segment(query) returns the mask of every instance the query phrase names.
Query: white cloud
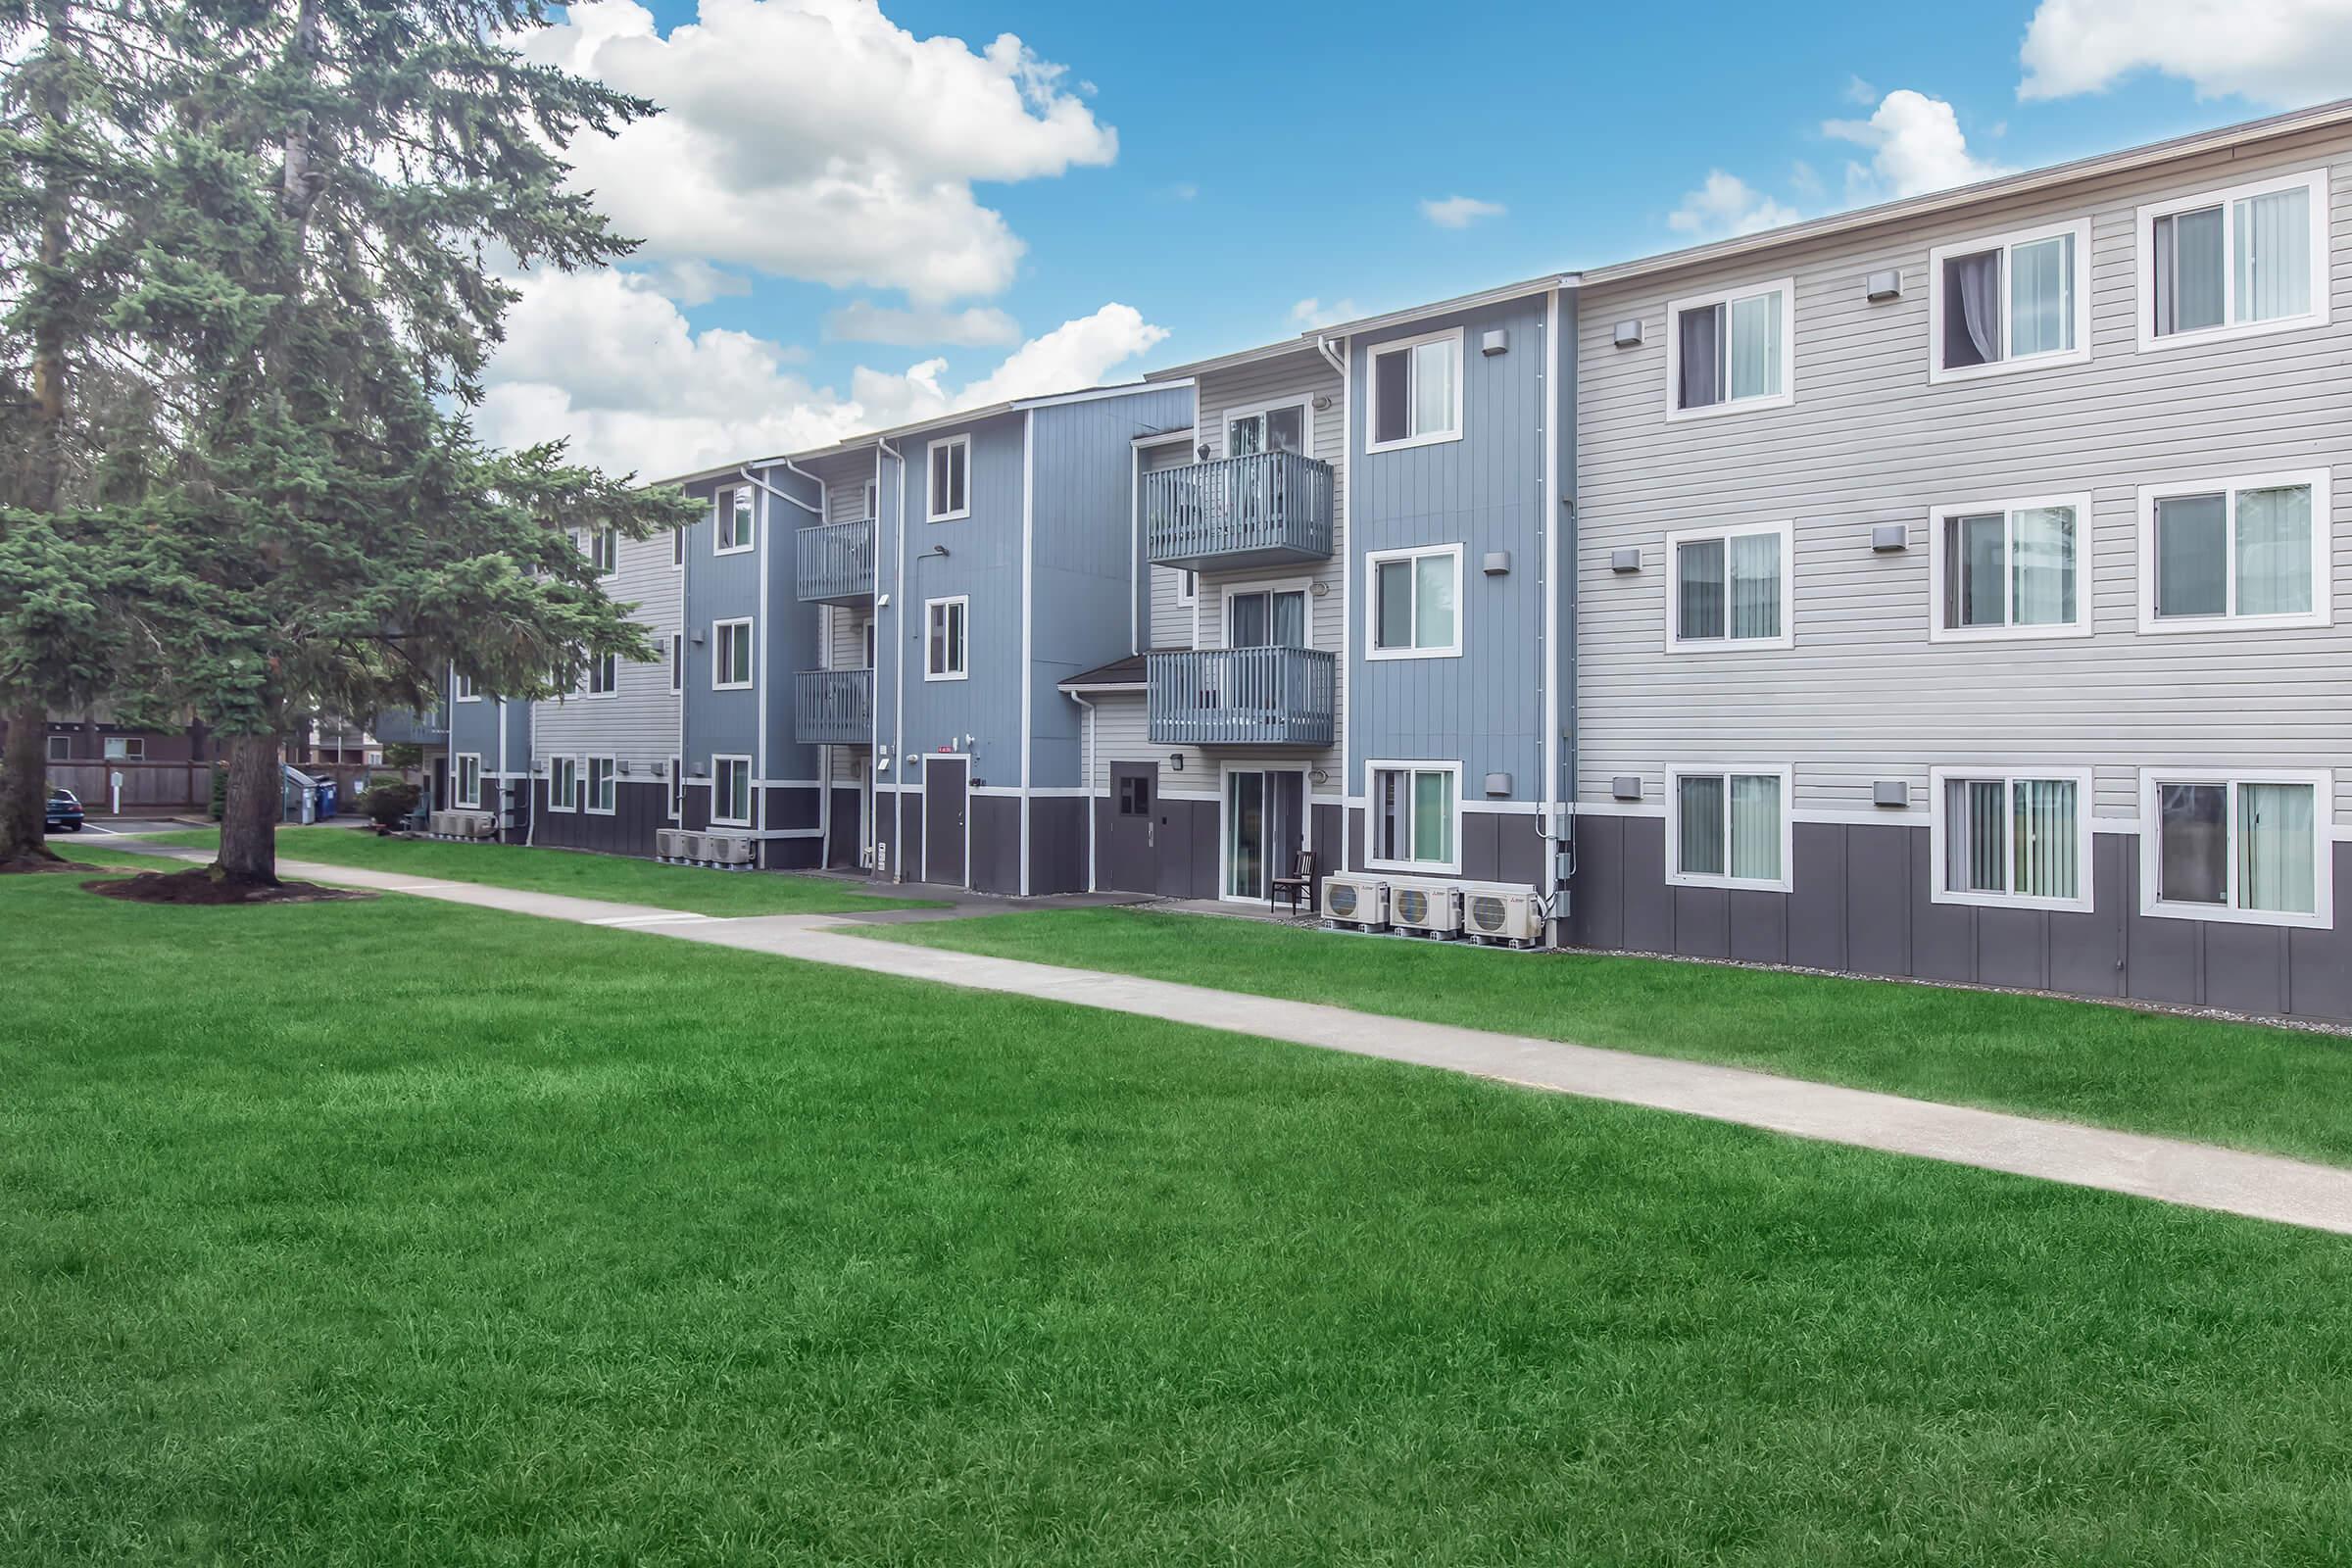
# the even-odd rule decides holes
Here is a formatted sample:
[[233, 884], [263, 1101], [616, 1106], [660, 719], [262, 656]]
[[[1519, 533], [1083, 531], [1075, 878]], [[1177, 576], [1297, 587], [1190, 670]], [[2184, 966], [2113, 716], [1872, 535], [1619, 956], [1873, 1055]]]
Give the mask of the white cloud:
[[733, 460], [822, 445], [857, 433], [1004, 399], [1091, 386], [1167, 336], [1131, 307], [1113, 303], [1022, 345], [992, 371], [958, 388], [949, 383], [947, 359], [928, 359], [896, 373], [858, 367], [846, 396], [787, 368], [796, 352], [745, 332], [715, 327], [696, 333], [675, 305], [644, 277], [610, 270], [576, 274], [542, 272], [524, 277], [475, 420], [482, 438], [507, 447], [566, 437], [579, 460], [651, 479]]
[[1971, 154], [1951, 105], [1907, 88], [1888, 92], [1868, 121], [1829, 121], [1822, 125], [1823, 134], [1871, 149], [1869, 165], [1848, 165], [1848, 196], [1858, 202], [1909, 196], [1975, 182], [2002, 172], [2001, 169]]
[[610, 139], [587, 134], [571, 144], [578, 185], [592, 190], [619, 232], [643, 237], [645, 258], [741, 267], [846, 287], [903, 287], [921, 305], [1000, 291], [1010, 283], [1024, 247], [1001, 216], [974, 199], [973, 181], [1022, 181], [1114, 161], [1118, 137], [1061, 83], [1065, 68], [1041, 60], [1009, 32], [976, 51], [956, 37], [919, 38], [887, 20], [873, 0], [703, 0], [697, 22], [661, 34], [650, 12], [633, 0], [585, 0], [522, 42], [529, 59], [563, 66], [655, 100], [665, 112]]
[[2026, 72], [2018, 95], [2029, 102], [2103, 90], [2133, 71], [2150, 70], [2189, 80], [2201, 98], [2235, 94], [2265, 104], [2289, 105], [2352, 94], [2352, 0], [2042, 0], [2030, 23], [2020, 57]]
[[1437, 226], [1452, 229], [1465, 228], [1477, 220], [1503, 216], [1507, 210], [1502, 204], [1455, 194], [1443, 199], [1426, 199], [1419, 204], [1421, 215]]
[[882, 307], [859, 299], [832, 313], [825, 321], [824, 335], [834, 341], [866, 342], [899, 346], [946, 346], [986, 347], [1017, 342], [1021, 338], [1018, 323], [1009, 314], [997, 308], [977, 307], [961, 311], [908, 310]]
[[1289, 313], [1289, 321], [1302, 329], [1350, 319], [1362, 315], [1353, 299], [1343, 298], [1327, 303], [1317, 297], [1307, 297], [1295, 303]]
[[1711, 170], [1699, 189], [1687, 193], [1679, 207], [1667, 217], [1667, 225], [1676, 232], [1703, 238], [1744, 234], [1796, 221], [1801, 216], [1796, 210], [1747, 185], [1743, 180], [1721, 170]]
[[752, 292], [749, 279], [698, 260], [682, 259], [657, 267], [654, 273], [662, 292], [679, 303], [690, 307], [706, 304], [717, 298], [743, 296]]

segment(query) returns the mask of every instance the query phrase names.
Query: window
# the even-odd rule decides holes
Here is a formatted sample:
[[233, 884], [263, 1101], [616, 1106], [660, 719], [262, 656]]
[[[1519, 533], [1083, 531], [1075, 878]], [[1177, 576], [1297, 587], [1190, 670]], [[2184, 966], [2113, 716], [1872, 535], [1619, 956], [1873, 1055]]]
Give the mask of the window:
[[477, 754], [460, 754], [456, 759], [457, 769], [454, 787], [454, 804], [461, 808], [479, 808], [482, 803], [481, 783], [482, 779], [481, 757]]
[[1668, 653], [1745, 648], [1787, 648], [1792, 644], [1789, 581], [1792, 530], [1788, 521], [1667, 535], [1666, 545], [1671, 579], [1667, 646]]
[[1459, 613], [1463, 548], [1459, 544], [1423, 550], [1375, 553], [1365, 559], [1372, 591], [1367, 609], [1366, 657], [1373, 659], [1453, 657], [1461, 652]]
[[1376, 346], [1369, 353], [1371, 392], [1367, 453], [1459, 439], [1462, 432], [1462, 332], [1458, 328]]
[[1936, 382], [1974, 378], [2017, 369], [2083, 363], [2090, 359], [2089, 309], [2089, 221], [2084, 220], [1936, 248], [1930, 254], [1930, 379]]
[[717, 490], [715, 498], [715, 533], [714, 554], [734, 554], [752, 550], [756, 543], [755, 500], [753, 487], [747, 485]]
[[1397, 761], [1367, 763], [1371, 841], [1365, 863], [1374, 868], [1452, 873], [1458, 871], [1457, 856], [1460, 767], [1458, 763], [1434, 764]]
[[668, 641], [669, 659], [669, 690], [674, 694], [684, 692], [684, 670], [685, 641], [683, 632], [671, 633]]
[[52, 762], [69, 761], [72, 757], [72, 737], [67, 734], [52, 734], [46, 737], [47, 745], [46, 760]]
[[610, 575], [616, 571], [618, 536], [614, 529], [608, 528], [594, 531], [588, 535], [589, 552], [597, 569], [602, 575]]
[[967, 621], [968, 598], [958, 597], [926, 601], [925, 652], [925, 680], [962, 680], [968, 676]]
[[2087, 496], [1949, 505], [1932, 513], [1931, 641], [2089, 635], [2088, 600], [2082, 583], [2082, 547], [2091, 511]]
[[577, 760], [569, 757], [559, 757], [550, 760], [548, 808], [552, 811], [573, 811], [578, 808], [579, 791], [579, 772]]
[[863, 620], [861, 628], [861, 643], [863, 655], [863, 667], [869, 670], [875, 668], [876, 639], [876, 624], [870, 616]]
[[928, 453], [927, 518], [933, 522], [964, 518], [970, 515], [969, 490], [970, 436], [961, 435], [929, 444]]
[[1790, 770], [1782, 767], [1676, 772], [1669, 773], [1669, 882], [1676, 885], [1744, 887], [1788, 891]]
[[1189, 608], [1197, 605], [1198, 591], [1198, 573], [1189, 569], [1178, 569], [1175, 573], [1175, 604], [1180, 608]]
[[144, 736], [107, 736], [103, 744], [103, 756], [106, 760], [125, 760], [144, 761]]
[[473, 678], [462, 673], [453, 673], [452, 684], [454, 700], [458, 702], [474, 702], [480, 699], [477, 685]]
[[1304, 402], [1250, 410], [1227, 411], [1226, 457], [1243, 457], [1270, 451], [1305, 454], [1308, 425], [1308, 407]]
[[710, 820], [715, 825], [750, 826], [752, 819], [751, 760], [747, 757], [714, 756], [712, 760], [712, 796]]
[[1117, 814], [1123, 817], [1150, 817], [1152, 809], [1152, 780], [1147, 775], [1122, 775], [1117, 781]]
[[600, 814], [612, 814], [616, 809], [616, 761], [611, 758], [591, 758], [586, 760], [586, 811]]
[[1226, 646], [1237, 648], [1272, 646], [1305, 648], [1312, 646], [1308, 592], [1303, 585], [1227, 590], [1226, 599]]
[[861, 519], [870, 521], [878, 519], [878, 481], [870, 479], [863, 482]]
[[2318, 324], [2328, 321], [2328, 178], [2325, 169], [2273, 178], [2142, 207], [2137, 214], [2140, 300], [2138, 342], [2143, 351]]
[[2088, 878], [2091, 852], [2090, 776], [2086, 773], [2021, 772], [2012, 769], [1931, 769], [1932, 857], [1938, 870], [1933, 899], [1947, 904], [2001, 905], [2087, 911], [2093, 906]]
[[2326, 626], [2331, 618], [2328, 548], [2331, 518], [2329, 477], [2326, 469], [2147, 487], [2141, 489], [2139, 521], [2140, 629], [2144, 632], [2218, 630], [2255, 625]]
[[672, 553], [671, 565], [673, 569], [682, 569], [685, 564], [688, 533], [685, 527], [673, 527], [671, 531]]
[[1668, 418], [1673, 419], [1782, 406], [1792, 403], [1793, 280], [1783, 279], [1746, 289], [1669, 302], [1667, 346]]
[[587, 695], [612, 697], [617, 691], [617, 670], [618, 659], [616, 654], [608, 653], [591, 658], [587, 674]]
[[713, 690], [749, 688], [753, 683], [753, 622], [747, 618], [714, 622], [712, 627], [711, 683]]
[[2333, 777], [2324, 772], [2180, 774], [2153, 771], [2142, 773], [2142, 913], [2257, 924], [2328, 926], [2332, 919], [2331, 835], [2327, 817]]
[[682, 757], [672, 756], [667, 760], [667, 816], [671, 821], [681, 820], [684, 795], [684, 773]]

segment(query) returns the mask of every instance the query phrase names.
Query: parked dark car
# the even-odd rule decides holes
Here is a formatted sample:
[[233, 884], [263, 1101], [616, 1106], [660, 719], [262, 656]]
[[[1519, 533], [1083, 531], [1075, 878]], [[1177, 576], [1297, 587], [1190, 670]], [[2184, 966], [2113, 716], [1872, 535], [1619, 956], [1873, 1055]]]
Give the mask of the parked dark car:
[[72, 792], [64, 789], [54, 789], [47, 799], [45, 831], [80, 831], [84, 822], [84, 811], [81, 804]]

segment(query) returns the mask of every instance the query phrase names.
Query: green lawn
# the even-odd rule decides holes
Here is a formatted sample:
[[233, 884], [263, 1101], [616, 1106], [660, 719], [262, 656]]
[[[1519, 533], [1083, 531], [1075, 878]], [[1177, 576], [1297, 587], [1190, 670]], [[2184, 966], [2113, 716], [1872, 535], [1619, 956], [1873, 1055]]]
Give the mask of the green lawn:
[[0, 987], [0, 1563], [307, 1563], [1639, 1564], [2340, 1564], [2352, 1518], [2352, 1249], [2341, 1239], [1162, 1024], [404, 899], [306, 906], [172, 909], [96, 900], [66, 876], [4, 879]]
[[[381, 839], [369, 832], [337, 827], [282, 827], [277, 834], [278, 854], [285, 858], [412, 873], [421, 878], [442, 878], [725, 916], [778, 913], [827, 913], [878, 908], [938, 906], [931, 902], [872, 896], [837, 879], [771, 873], [728, 872], [602, 855], [534, 848], [430, 840]], [[219, 841], [217, 828], [145, 835], [135, 840], [103, 841], [106, 848], [135, 852], [140, 844], [215, 849]], [[70, 840], [53, 845], [60, 852], [87, 859], [80, 843]]]
[[1250, 921], [1113, 908], [1028, 913], [889, 930], [891, 940], [1344, 1005], [1361, 1010], [1717, 1062], [1947, 1102], [1977, 1104], [2352, 1164], [2352, 1039], [2038, 998], [1617, 956], [1522, 954], [1310, 931]]

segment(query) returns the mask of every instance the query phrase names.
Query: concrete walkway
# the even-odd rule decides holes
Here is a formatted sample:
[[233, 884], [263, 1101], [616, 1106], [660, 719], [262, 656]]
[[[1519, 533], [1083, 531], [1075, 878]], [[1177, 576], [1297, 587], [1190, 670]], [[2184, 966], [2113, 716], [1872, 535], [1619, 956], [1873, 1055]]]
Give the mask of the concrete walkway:
[[288, 878], [374, 889], [538, 916], [611, 926], [904, 978], [1036, 998], [1449, 1070], [1539, 1089], [1667, 1110], [1809, 1139], [1950, 1162], [2352, 1236], [2352, 1169], [1867, 1092], [1727, 1067], [1422, 1022], [1160, 981], [901, 945], [849, 934], [858, 915], [808, 914], [722, 918], [311, 862], [280, 860], [279, 871]]

